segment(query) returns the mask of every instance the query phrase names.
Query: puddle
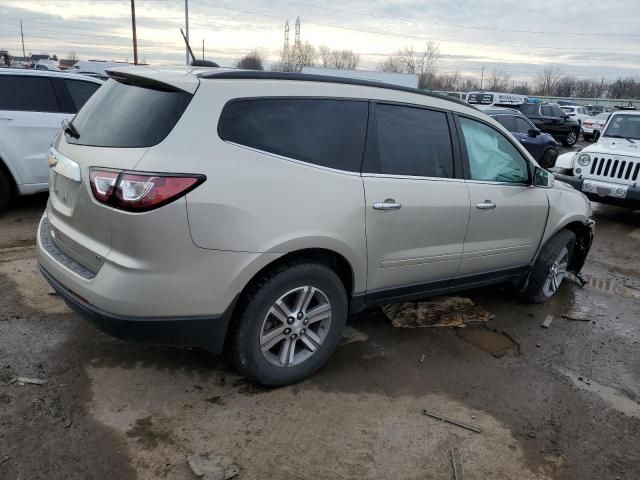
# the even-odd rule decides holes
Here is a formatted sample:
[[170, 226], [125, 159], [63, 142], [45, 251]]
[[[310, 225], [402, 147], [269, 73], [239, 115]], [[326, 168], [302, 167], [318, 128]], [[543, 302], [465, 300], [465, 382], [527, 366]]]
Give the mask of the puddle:
[[562, 369], [557, 370], [570, 379], [574, 385], [580, 389], [594, 393], [613, 408], [627, 415], [634, 417], [640, 417], [640, 404], [628, 397], [618, 390], [598, 383], [585, 377], [582, 377], [568, 370]]
[[512, 351], [516, 357], [520, 355], [520, 348], [517, 342], [510, 338], [507, 334], [483, 328], [467, 328], [458, 331], [457, 336], [464, 341], [490, 354], [496, 358], [500, 358]]
[[626, 286], [621, 282], [611, 278], [607, 279], [603, 279], [585, 275], [584, 278], [587, 282], [588, 287], [608, 293], [624, 297], [633, 298], [640, 298], [640, 290], [631, 288]]
[[382, 309], [384, 313], [391, 321], [394, 327], [403, 328], [430, 327], [462, 327], [470, 323], [482, 323], [494, 318], [493, 314], [476, 305], [468, 298], [456, 296], [447, 296], [445, 297], [437, 297], [427, 301], [398, 303], [384, 305]]

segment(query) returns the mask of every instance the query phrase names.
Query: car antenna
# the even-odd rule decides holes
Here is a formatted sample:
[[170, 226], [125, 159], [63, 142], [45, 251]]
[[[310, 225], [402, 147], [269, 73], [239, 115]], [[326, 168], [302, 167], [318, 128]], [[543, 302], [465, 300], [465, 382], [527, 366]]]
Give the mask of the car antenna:
[[192, 66], [220, 67], [216, 62], [206, 60], [200, 60], [196, 59], [191, 47], [186, 37], [182, 28], [179, 29], [181, 33], [192, 60], [190, 64]]

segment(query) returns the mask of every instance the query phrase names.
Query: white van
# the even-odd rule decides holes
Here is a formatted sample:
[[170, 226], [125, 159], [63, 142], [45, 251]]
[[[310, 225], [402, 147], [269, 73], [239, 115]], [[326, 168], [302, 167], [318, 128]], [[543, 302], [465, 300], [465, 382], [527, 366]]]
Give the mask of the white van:
[[523, 95], [494, 92], [486, 92], [480, 91], [478, 92], [469, 92], [466, 99], [468, 103], [472, 105], [495, 106], [508, 106], [521, 105], [529, 102], [528, 97]]

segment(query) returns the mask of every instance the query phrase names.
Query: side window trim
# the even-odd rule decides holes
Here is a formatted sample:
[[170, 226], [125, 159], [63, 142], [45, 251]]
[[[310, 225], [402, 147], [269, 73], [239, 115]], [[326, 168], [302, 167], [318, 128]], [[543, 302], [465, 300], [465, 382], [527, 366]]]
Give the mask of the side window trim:
[[31, 75], [20, 75], [19, 73], [14, 75], [12, 74], [4, 76], [2, 77], [9, 78], [44, 78], [51, 86], [54, 96], [58, 110], [57, 111], [53, 111], [41, 109], [35, 110], [29, 110], [25, 109], [15, 110], [16, 111], [31, 113], [64, 113], [62, 109], [61, 101], [56, 88], [56, 83], [53, 78], [46, 76], [43, 77]]
[[[454, 120], [453, 115], [449, 110], [428, 106], [404, 102], [391, 101], [375, 99], [371, 99], [370, 104], [366, 143], [365, 144], [365, 159], [363, 163], [361, 173], [364, 175], [372, 175], [388, 177], [424, 179], [433, 179], [447, 181], [463, 179], [462, 156], [459, 147], [457, 131], [454, 131]], [[449, 138], [452, 147], [453, 163], [453, 170], [452, 177], [436, 177], [405, 175], [386, 173], [382, 173], [381, 170], [377, 138], [377, 128], [376, 105], [391, 105], [403, 107], [414, 108], [442, 113], [445, 114], [448, 126]]]
[[[524, 156], [520, 150], [521, 146], [516, 141], [504, 135], [487, 122], [481, 119], [459, 113], [454, 114], [456, 128], [460, 133], [458, 142], [461, 150], [463, 159], [464, 177], [465, 181], [479, 183], [500, 185], [507, 186], [528, 186], [532, 184], [532, 179], [533, 171], [531, 162]], [[471, 179], [468, 151], [467, 150], [466, 145], [459, 120], [461, 118], [465, 118], [482, 124], [488, 127], [506, 139], [512, 144], [527, 166], [527, 176], [528, 178], [526, 183], [516, 183], [502, 182], [483, 180], [475, 180]]]

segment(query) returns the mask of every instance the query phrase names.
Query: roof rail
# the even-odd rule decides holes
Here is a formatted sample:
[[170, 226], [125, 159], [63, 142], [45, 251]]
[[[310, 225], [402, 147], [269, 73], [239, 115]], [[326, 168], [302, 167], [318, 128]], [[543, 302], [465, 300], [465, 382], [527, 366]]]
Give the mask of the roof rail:
[[311, 74], [288, 72], [278, 72], [243, 70], [238, 70], [236, 71], [209, 72], [197, 74], [198, 78], [209, 79], [262, 79], [317, 82], [373, 87], [405, 92], [422, 95], [449, 101], [471, 108], [475, 107], [459, 99], [452, 97], [418, 89], [369, 80], [340, 77], [335, 76]]

